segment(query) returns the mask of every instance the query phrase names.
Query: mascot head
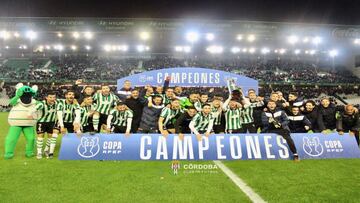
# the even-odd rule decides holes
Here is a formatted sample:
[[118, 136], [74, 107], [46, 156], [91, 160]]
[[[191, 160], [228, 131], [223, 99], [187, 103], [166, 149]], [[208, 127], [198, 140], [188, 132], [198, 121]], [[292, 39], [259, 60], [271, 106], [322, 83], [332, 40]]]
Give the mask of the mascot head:
[[33, 87], [23, 85], [23, 83], [18, 83], [16, 86], [16, 95], [20, 97], [20, 99], [23, 104], [30, 104], [32, 102], [32, 98], [36, 95], [38, 88], [36, 85], [31, 86]]

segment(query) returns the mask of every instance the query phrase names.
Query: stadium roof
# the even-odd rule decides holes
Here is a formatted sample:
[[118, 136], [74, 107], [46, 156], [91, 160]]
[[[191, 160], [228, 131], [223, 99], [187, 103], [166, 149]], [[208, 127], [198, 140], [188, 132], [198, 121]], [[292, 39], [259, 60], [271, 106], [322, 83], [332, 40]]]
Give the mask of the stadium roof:
[[31, 29], [40, 32], [60, 32], [86, 31], [90, 30], [94, 32], [137, 32], [140, 30], [148, 30], [151, 32], [182, 32], [191, 29], [201, 32], [240, 33], [251, 33], [263, 36], [271, 36], [284, 34], [287, 35], [294, 33], [301, 35], [321, 35], [324, 37], [347, 38], [356, 38], [360, 37], [360, 26], [340, 25], [318, 24], [288, 23], [256, 21], [213, 20], [183, 19], [147, 19], [125, 18], [46, 18], [42, 17], [38, 18], [14, 18], [0, 17], [0, 29], [5, 30], [18, 31]]

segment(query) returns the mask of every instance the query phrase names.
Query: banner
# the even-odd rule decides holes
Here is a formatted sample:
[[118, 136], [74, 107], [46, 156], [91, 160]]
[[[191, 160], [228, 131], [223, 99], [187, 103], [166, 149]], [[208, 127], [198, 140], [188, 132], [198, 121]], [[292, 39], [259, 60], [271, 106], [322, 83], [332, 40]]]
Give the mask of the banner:
[[[207, 137], [203, 137], [202, 141], [198, 141], [194, 135], [185, 135], [183, 140], [179, 139], [178, 135], [170, 135], [166, 138], [159, 134], [134, 134], [128, 137], [122, 134], [102, 134], [79, 136], [75, 134], [68, 134], [63, 137], [59, 157], [60, 160], [225, 160], [272, 159], [292, 159], [292, 155], [288, 148], [285, 140], [280, 136], [273, 134], [218, 134]], [[327, 135], [321, 134], [292, 134], [300, 159], [307, 159], [346, 158], [360, 158], [360, 150], [356, 143], [355, 137], [348, 134], [341, 136], [336, 133]]]
[[117, 89], [120, 90], [123, 86], [123, 85], [126, 80], [130, 80], [133, 86], [146, 86], [144, 85], [158, 86], [158, 85], [162, 86], [167, 76], [171, 76], [170, 86], [197, 87], [195, 86], [210, 87], [220, 87], [222, 86], [227, 87], [227, 81], [231, 79], [235, 81], [236, 85], [242, 87], [245, 93], [249, 88], [253, 89], [258, 90], [258, 81], [244, 76], [228, 72], [212, 69], [201, 68], [191, 67], [182, 67], [178, 68], [168, 68], [150, 71], [145, 72], [128, 76], [129, 77], [122, 78], [117, 81]]

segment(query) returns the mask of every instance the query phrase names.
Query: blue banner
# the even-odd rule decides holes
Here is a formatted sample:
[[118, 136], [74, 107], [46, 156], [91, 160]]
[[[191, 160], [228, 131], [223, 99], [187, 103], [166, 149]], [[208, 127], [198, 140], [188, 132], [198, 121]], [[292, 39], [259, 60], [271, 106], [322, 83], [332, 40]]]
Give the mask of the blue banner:
[[216, 87], [227, 86], [227, 80], [234, 79], [237, 85], [243, 88], [244, 93], [249, 89], [253, 89], [258, 90], [258, 81], [244, 76], [228, 72], [212, 69], [201, 68], [193, 67], [181, 67], [177, 68], [168, 68], [150, 71], [145, 72], [128, 76], [129, 77], [122, 78], [117, 81], [117, 87], [119, 91], [122, 88], [125, 81], [130, 80], [133, 86], [143, 86], [148, 85], [155, 86], [160, 85], [162, 86], [167, 76], [171, 76], [170, 86], [194, 87], [198, 86], [207, 87]]
[[[198, 141], [194, 135], [185, 135], [183, 140], [179, 139], [178, 135], [170, 135], [166, 138], [158, 134], [134, 134], [128, 137], [122, 134], [103, 134], [79, 136], [75, 134], [68, 134], [62, 137], [62, 141], [59, 158], [61, 160], [230, 160], [267, 159], [291, 159], [292, 155], [288, 148], [285, 140], [280, 136], [273, 134], [221, 134], [211, 135], [209, 138], [203, 137], [202, 141]], [[347, 134], [341, 136], [336, 133], [326, 135], [322, 134], [291, 134], [294, 141], [301, 159], [351, 158], [360, 158], [360, 150], [356, 143], [355, 137]]]

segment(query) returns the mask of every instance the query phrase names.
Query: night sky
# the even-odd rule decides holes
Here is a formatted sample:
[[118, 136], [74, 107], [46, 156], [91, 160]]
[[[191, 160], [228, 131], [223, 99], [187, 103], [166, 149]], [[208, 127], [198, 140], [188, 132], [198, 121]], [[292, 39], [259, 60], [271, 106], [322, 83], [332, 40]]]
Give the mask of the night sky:
[[244, 20], [265, 21], [288, 22], [317, 23], [342, 24], [350, 24], [355, 25], [360, 24], [360, 0], [304, 0], [300, 1], [296, 0], [259, 0], [243, 1], [239, 0], [227, 1], [223, 0], [213, 1], [187, 1], [183, 0], [175, 1], [165, 0], [153, 1], [149, 0], [145, 1], [136, 0], [128, 1], [119, 0], [115, 1], [103, 0], [97, 1], [81, 0], [0, 0], [0, 17], [110, 17], [133, 18], [189, 18], [206, 19], [229, 20]]

